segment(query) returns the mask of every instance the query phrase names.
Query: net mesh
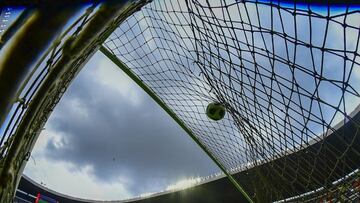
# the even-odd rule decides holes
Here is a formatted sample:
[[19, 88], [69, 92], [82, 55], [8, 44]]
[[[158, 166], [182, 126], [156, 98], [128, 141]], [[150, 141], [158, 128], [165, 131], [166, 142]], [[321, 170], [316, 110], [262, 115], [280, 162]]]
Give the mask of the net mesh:
[[[105, 40], [121, 22], [133, 13], [139, 10], [147, 1], [143, 0], [124, 5], [124, 2], [105, 2], [98, 6], [99, 3], [89, 4], [84, 4], [77, 13], [70, 18], [65, 30], [49, 45], [48, 49], [43, 52], [32, 69], [23, 81], [18, 91], [13, 105], [4, 122], [0, 127], [0, 173], [1, 177], [0, 194], [0, 202], [11, 202], [15, 194], [16, 188], [21, 177], [25, 164], [31, 156], [31, 152], [38, 137], [51, 113], [67, 89], [71, 82], [89, 59], [99, 48]], [[37, 8], [27, 8], [20, 15], [11, 25], [12, 29], [6, 29], [2, 36], [2, 44], [6, 46], [14, 46], [10, 43], [17, 44], [16, 37], [16, 32], [28, 16], [38, 15], [32, 13], [33, 9], [38, 13]], [[16, 55], [17, 51], [9, 49], [7, 55]], [[29, 42], [33, 47], [38, 47], [37, 40]]]
[[51, 69], [57, 61], [61, 58], [62, 54], [61, 50], [62, 50], [63, 43], [67, 37], [75, 37], [81, 32], [83, 27], [88, 23], [93, 11], [97, 5], [95, 4], [90, 6], [79, 15], [77, 20], [71, 24], [59, 38], [58, 40], [53, 42], [52, 44], [37, 63], [29, 75], [25, 80], [19, 91], [19, 95], [8, 116], [2, 128], [0, 128], [0, 160], [7, 156], [7, 152], [12, 142], [13, 136], [22, 120], [25, 113], [28, 107], [31, 103], [37, 91], [48, 75]]
[[[249, 194], [255, 201], [264, 202], [288, 199], [285, 201], [315, 201], [329, 199], [358, 199], [359, 138], [358, 129], [360, 120], [357, 115], [360, 98], [360, 66], [359, 47], [360, 13], [358, 7], [325, 5], [292, 4], [275, 1], [207, 1], [203, 0], [171, 1], [158, 0], [149, 4], [122, 23], [103, 45], [131, 69], [184, 123]], [[220, 102], [226, 107], [227, 113], [224, 119], [216, 122], [207, 118], [205, 110], [210, 102]]]

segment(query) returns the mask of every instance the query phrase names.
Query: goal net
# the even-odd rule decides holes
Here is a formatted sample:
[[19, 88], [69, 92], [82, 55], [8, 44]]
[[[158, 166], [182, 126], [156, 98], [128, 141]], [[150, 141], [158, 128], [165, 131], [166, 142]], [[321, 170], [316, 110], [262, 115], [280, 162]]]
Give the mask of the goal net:
[[[360, 100], [360, 65], [359, 49], [360, 15], [359, 7], [349, 5], [290, 3], [279, 1], [266, 1], [250, 0], [236, 1], [174, 0], [170, 1], [158, 0], [148, 4], [120, 25], [103, 45], [122, 62], [159, 98], [166, 104], [246, 192], [257, 202], [281, 201], [292, 201], [353, 200], [358, 198], [359, 187], [358, 178], [360, 140], [358, 133], [360, 119], [357, 106]], [[225, 118], [219, 121], [212, 121], [206, 115], [206, 106], [212, 102], [218, 102], [224, 105], [227, 111]]]

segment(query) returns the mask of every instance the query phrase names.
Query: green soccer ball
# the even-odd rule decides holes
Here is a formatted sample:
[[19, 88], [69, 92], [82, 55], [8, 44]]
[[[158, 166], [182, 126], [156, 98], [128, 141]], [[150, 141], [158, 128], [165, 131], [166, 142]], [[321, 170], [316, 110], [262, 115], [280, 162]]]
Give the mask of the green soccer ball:
[[206, 109], [206, 115], [211, 119], [217, 121], [223, 119], [225, 115], [225, 106], [220, 103], [213, 102], [208, 105]]

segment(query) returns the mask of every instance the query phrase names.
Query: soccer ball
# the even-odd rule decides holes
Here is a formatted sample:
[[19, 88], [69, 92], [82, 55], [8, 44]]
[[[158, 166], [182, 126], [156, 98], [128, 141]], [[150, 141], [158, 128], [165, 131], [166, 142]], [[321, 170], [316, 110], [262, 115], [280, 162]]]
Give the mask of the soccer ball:
[[222, 119], [225, 115], [225, 106], [220, 103], [213, 102], [208, 105], [206, 109], [206, 115], [211, 119], [217, 121]]

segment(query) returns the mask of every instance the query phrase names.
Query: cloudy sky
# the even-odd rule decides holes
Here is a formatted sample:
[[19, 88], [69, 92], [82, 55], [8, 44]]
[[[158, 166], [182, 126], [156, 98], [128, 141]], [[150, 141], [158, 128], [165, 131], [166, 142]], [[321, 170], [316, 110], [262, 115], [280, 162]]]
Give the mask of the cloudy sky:
[[80, 73], [55, 109], [41, 134], [32, 154], [32, 158], [27, 165], [24, 173], [39, 183], [43, 182], [48, 187], [60, 192], [78, 197], [97, 199], [122, 199], [149, 192], [156, 192], [164, 189], [169, 185], [188, 178], [213, 174], [219, 170], [211, 161], [179, 126], [145, 93], [108, 59], [102, 53], [97, 53]]
[[[74, 81], [55, 109], [40, 136], [25, 170], [26, 175], [54, 190], [73, 196], [92, 199], [124, 199], [145, 193], [163, 190], [169, 185], [188, 178], [213, 174], [219, 170], [179, 126], [147, 95], [111, 62], [99, 52], [89, 62]], [[164, 27], [144, 17], [146, 13], [139, 12], [117, 31], [119, 35], [130, 27], [132, 32], [126, 32], [121, 40], [127, 43], [118, 50], [121, 59], [130, 61], [138, 56], [137, 62], [144, 66], [145, 74], [149, 63], [141, 56], [142, 52], [152, 53], [152, 49], [164, 46], [152, 29]], [[352, 27], [346, 29], [346, 41], [340, 23], [330, 22], [326, 41], [324, 37], [326, 19], [312, 19], [312, 44], [319, 46], [325, 41], [328, 48], [341, 49], [343, 45], [348, 49], [357, 51], [356, 42], [359, 36], [358, 28], [360, 21], [359, 13], [354, 13], [346, 18], [340, 17], [335, 20], [339, 22], [345, 22]], [[342, 80], [342, 57], [326, 54], [321, 60], [321, 53], [315, 53], [313, 61], [309, 59], [309, 49], [299, 48], [296, 63], [311, 69], [313, 62], [319, 67], [324, 60], [323, 75], [329, 79]], [[341, 89], [323, 81], [319, 95], [327, 102], [336, 104], [340, 102]], [[255, 34], [254, 42], [257, 47], [272, 46], [278, 55], [287, 58], [282, 38], [275, 38], [275, 44], [271, 45], [271, 37], [265, 35], [264, 43], [259, 34]], [[236, 144], [231, 138], [235, 137], [236, 132], [232, 132], [228, 145], [218, 146], [221, 158], [237, 159], [235, 165], [244, 160], [239, 160], [238, 154], [228, 147]], [[164, 63], [157, 63], [160, 55], [167, 51], [170, 47], [162, 47], [153, 58], [152, 70], [160, 72], [165, 77], [169, 77], [168, 73], [179, 67], [169, 65], [168, 70], [163, 71]], [[302, 31], [298, 33], [297, 38], [305, 42], [310, 42], [308, 17], [299, 15], [296, 24]], [[315, 87], [314, 82], [301, 72], [296, 72], [295, 76], [302, 87], [311, 92]], [[269, 7], [259, 6], [260, 11], [261, 27], [272, 27]], [[288, 35], [294, 36], [294, 20], [290, 13], [282, 13], [284, 19], [283, 24]], [[349, 82], [356, 90], [360, 90], [360, 67], [356, 64]], [[360, 97], [349, 95], [346, 102], [346, 112], [350, 113], [359, 103]], [[274, 68], [278, 75], [288, 78], [293, 77], [287, 66], [279, 64]], [[233, 128], [233, 124], [230, 118], [217, 124], [207, 123], [220, 131], [227, 125]], [[250, 4], [247, 8], [251, 19], [257, 19], [256, 7]], [[240, 17], [237, 6], [228, 6], [233, 19]], [[324, 111], [325, 119], [328, 123], [335, 114], [333, 108]], [[280, 18], [274, 18], [274, 30], [281, 32]], [[258, 58], [257, 63], [270, 68], [269, 60]], [[218, 19], [225, 18], [219, 7], [213, 10]], [[191, 33], [188, 27], [178, 33], [185, 38]], [[320, 134], [323, 130], [322, 126], [310, 126], [311, 129]], [[165, 12], [161, 14], [161, 20], [175, 17]], [[155, 1], [160, 8], [166, 8], [162, 4], [168, 1]], [[204, 121], [203, 104], [198, 104], [202, 108], [195, 113], [202, 114]], [[340, 114], [331, 124], [335, 124], [344, 117]], [[233, 62], [240, 64], [238, 55], [234, 54]], [[171, 8], [175, 10], [184, 7], [183, 3]], [[180, 47], [176, 43], [171, 49], [180, 51]], [[239, 39], [244, 40], [245, 35], [238, 31]], [[187, 22], [179, 17], [177, 25]], [[239, 13], [247, 13], [242, 5]], [[175, 30], [174, 24], [164, 28]], [[243, 58], [252, 60], [251, 56], [244, 54]], [[128, 37], [137, 38], [128, 44]], [[127, 48], [130, 52], [129, 56], [124, 54]], [[133, 51], [140, 44], [145, 46]], [[306, 106], [311, 102], [305, 101], [302, 105]], [[230, 33], [223, 34], [229, 38]], [[171, 39], [175, 36], [165, 36]], [[317, 115], [319, 110], [313, 110]], [[292, 52], [294, 47], [288, 48]], [[270, 80], [264, 83], [270, 84]], [[280, 115], [280, 111], [274, 113]], [[209, 134], [213, 135], [211, 129]]]
[[[194, 15], [188, 15], [187, 5], [182, 0], [174, 1], [157, 0], [153, 2], [127, 19], [110, 37], [105, 44], [120, 60], [124, 62], [164, 99], [186, 123], [207, 145], [226, 168], [234, 168], [246, 163], [249, 159], [246, 155], [248, 147], [244, 138], [251, 131], [246, 124], [233, 125], [239, 117], [232, 115], [218, 122], [209, 122], [201, 113], [210, 101], [219, 101], [227, 103], [256, 126], [261, 135], [249, 135], [261, 144], [263, 138], [276, 145], [278, 151], [284, 149], [292, 149], [299, 146], [295, 142], [302, 144], [318, 136], [344, 119], [344, 114], [350, 114], [359, 103], [360, 77], [359, 58], [352, 53], [359, 51], [359, 39], [360, 14], [355, 6], [350, 8], [318, 6], [296, 5], [297, 15], [293, 15], [294, 4], [282, 4], [287, 10], [249, 2], [236, 4], [236, 1], [207, 0], [188, 1]], [[274, 149], [270, 143], [264, 147], [270, 156], [274, 153]], [[341, 87], [345, 80], [350, 86], [344, 92]], [[311, 19], [307, 14], [308, 8], [314, 13]], [[257, 159], [262, 159], [263, 153], [257, 153]], [[347, 51], [345, 60], [343, 50]], [[290, 63], [296, 63], [295, 69]], [[323, 102], [317, 102], [314, 96]], [[344, 12], [350, 13], [345, 18]], [[181, 99], [174, 99], [174, 95]], [[293, 43], [295, 38], [298, 44]], [[267, 30], [273, 30], [274, 34]]]

